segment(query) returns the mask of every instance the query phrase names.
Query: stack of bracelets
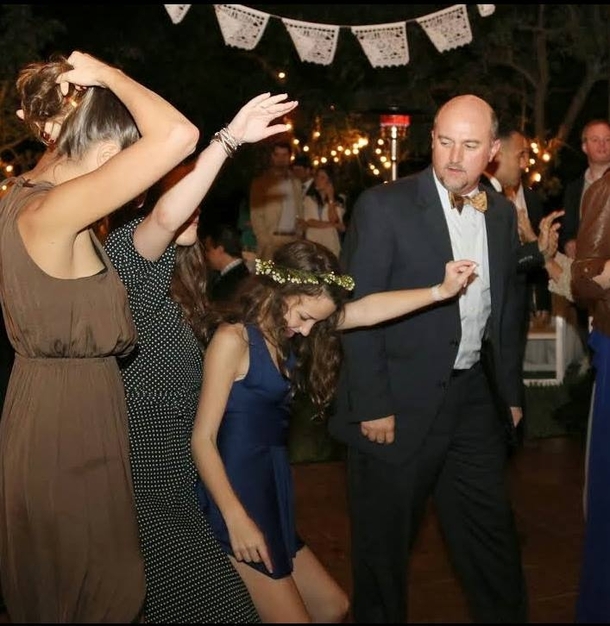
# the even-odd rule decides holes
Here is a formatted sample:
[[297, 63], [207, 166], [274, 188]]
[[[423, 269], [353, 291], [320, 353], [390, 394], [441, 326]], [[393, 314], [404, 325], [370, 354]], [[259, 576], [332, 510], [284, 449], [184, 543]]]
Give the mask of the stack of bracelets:
[[241, 144], [236, 139], [231, 133], [228, 128], [228, 126], [225, 126], [215, 133], [211, 141], [212, 142], [216, 141], [220, 143], [228, 157], [232, 157]]

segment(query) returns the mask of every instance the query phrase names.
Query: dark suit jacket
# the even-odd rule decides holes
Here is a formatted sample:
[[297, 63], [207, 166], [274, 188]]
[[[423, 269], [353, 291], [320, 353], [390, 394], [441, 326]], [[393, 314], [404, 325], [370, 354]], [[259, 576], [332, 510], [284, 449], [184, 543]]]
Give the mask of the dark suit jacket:
[[[358, 329], [342, 333], [344, 352], [335, 410], [329, 421], [331, 434], [342, 441], [391, 462], [404, 462], [421, 444], [442, 403], [458, 350], [461, 334], [459, 307], [457, 298], [370, 329]], [[453, 258], [448, 227], [433, 177], [432, 167], [418, 174], [364, 191], [357, 200], [342, 252], [342, 263], [356, 282], [354, 297], [358, 298], [373, 292], [430, 286], [443, 281], [446, 263]], [[522, 406], [523, 387], [518, 346], [519, 322], [515, 295], [516, 253], [519, 246], [515, 212], [502, 195], [493, 193], [489, 199], [485, 220], [488, 240], [491, 297], [491, 312], [486, 334], [493, 362], [494, 379], [503, 402], [503, 419], [509, 420], [508, 406]], [[373, 444], [360, 434], [359, 422], [389, 416], [396, 415], [396, 441], [390, 445]]]
[[244, 262], [242, 262], [232, 268], [224, 274], [219, 274], [215, 280], [211, 281], [208, 296], [211, 301], [223, 301], [228, 300], [232, 296], [242, 280], [250, 275], [248, 268]]
[[[518, 250], [517, 259], [518, 272], [522, 275], [519, 281], [525, 308], [524, 313], [524, 318], [528, 323], [530, 310], [542, 310], [551, 311], [551, 296], [548, 286], [549, 276], [544, 267], [544, 258], [538, 247], [537, 241], [522, 244]], [[527, 212], [535, 234], [538, 235], [540, 223], [544, 215], [544, 207], [539, 195], [533, 190], [524, 186], [523, 189]], [[481, 187], [486, 189], [487, 193], [495, 193], [501, 195], [495, 189], [487, 176], [483, 174], [480, 179]]]
[[[551, 311], [552, 307], [551, 294], [548, 288], [548, 284], [549, 278], [548, 273], [544, 267], [544, 259], [538, 248], [537, 243], [534, 242], [535, 249], [533, 253], [536, 259], [536, 267], [532, 268], [527, 277], [531, 289], [530, 294], [533, 298], [532, 306], [537, 310]], [[534, 232], [539, 236], [540, 228], [539, 230], [540, 223], [545, 213], [542, 201], [537, 192], [525, 186], [523, 190], [528, 213]]]
[[563, 252], [565, 244], [568, 240], [576, 239], [580, 222], [580, 212], [581, 198], [583, 193], [585, 181], [585, 173], [583, 172], [580, 176], [567, 183], [564, 191], [563, 200], [563, 208], [565, 212], [559, 232], [559, 250]]

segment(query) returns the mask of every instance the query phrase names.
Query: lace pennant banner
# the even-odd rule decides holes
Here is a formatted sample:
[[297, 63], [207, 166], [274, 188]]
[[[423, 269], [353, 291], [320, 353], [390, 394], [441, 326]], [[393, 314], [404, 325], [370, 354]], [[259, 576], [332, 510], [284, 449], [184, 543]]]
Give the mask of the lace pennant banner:
[[468, 44], [472, 41], [472, 35], [466, 5], [454, 5], [448, 8], [425, 16], [416, 20], [425, 31], [428, 36], [439, 52], [444, 52], [453, 48]]
[[495, 5], [483, 4], [478, 4], [477, 6], [479, 13], [481, 17], [487, 17], [493, 14], [495, 10]]
[[190, 4], [165, 4], [164, 6], [166, 10], [170, 17], [171, 21], [175, 24], [180, 23], [183, 19], [191, 6]]
[[293, 42], [301, 61], [327, 65], [331, 64], [335, 55], [340, 27], [332, 25], [311, 23], [282, 18], [282, 21], [286, 28]]
[[215, 4], [214, 7], [219, 25], [221, 31], [226, 45], [251, 50], [257, 46], [261, 38], [269, 19], [270, 15], [260, 11], [240, 5]]
[[352, 26], [351, 31], [359, 41], [363, 50], [373, 67], [380, 67], [404, 65], [409, 64], [409, 54], [406, 30], [406, 22], [396, 22], [398, 23], [381, 24], [366, 26]]

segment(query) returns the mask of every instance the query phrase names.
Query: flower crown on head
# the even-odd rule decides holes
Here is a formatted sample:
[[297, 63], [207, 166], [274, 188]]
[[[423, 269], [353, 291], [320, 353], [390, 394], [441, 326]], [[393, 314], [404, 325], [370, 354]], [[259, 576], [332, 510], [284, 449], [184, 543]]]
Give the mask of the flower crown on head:
[[333, 272], [325, 273], [315, 273], [308, 271], [295, 269], [277, 265], [271, 260], [264, 260], [257, 258], [255, 261], [255, 275], [261, 275], [268, 276], [275, 282], [281, 284], [289, 283], [296, 284], [318, 284], [323, 283], [337, 285], [348, 291], [352, 291], [355, 286], [354, 279], [348, 275], [338, 275]]

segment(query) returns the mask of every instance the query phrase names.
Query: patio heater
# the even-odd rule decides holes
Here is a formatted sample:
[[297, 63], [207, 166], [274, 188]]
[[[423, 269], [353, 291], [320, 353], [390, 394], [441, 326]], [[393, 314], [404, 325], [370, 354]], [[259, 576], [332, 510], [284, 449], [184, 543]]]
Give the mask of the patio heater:
[[403, 139], [410, 124], [410, 116], [406, 114], [389, 113], [391, 114], [380, 114], [380, 124], [382, 136], [389, 137], [390, 141], [391, 177], [392, 182], [396, 180], [398, 175], [397, 167], [398, 155], [398, 143], [399, 139]]

